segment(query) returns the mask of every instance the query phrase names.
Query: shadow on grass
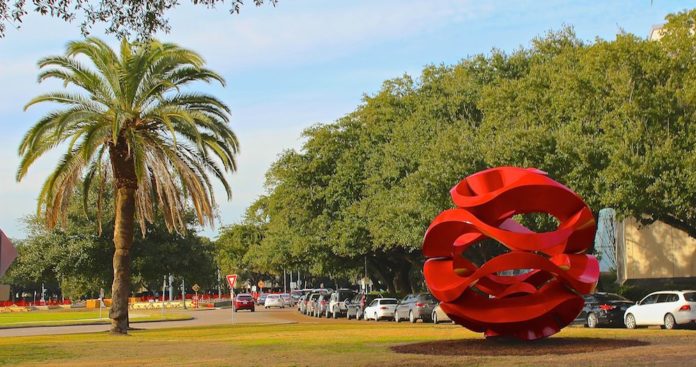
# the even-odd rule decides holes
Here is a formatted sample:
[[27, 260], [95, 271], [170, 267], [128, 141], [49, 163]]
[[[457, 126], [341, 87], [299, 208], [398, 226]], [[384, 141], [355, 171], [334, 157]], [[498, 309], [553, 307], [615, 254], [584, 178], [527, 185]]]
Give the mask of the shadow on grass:
[[471, 339], [449, 340], [401, 345], [390, 347], [395, 352], [399, 353], [450, 356], [520, 356], [543, 355], [561, 355], [594, 352], [624, 348], [649, 345], [646, 341], [627, 339], [583, 338], [549, 338], [532, 342], [528, 342], [506, 339]]

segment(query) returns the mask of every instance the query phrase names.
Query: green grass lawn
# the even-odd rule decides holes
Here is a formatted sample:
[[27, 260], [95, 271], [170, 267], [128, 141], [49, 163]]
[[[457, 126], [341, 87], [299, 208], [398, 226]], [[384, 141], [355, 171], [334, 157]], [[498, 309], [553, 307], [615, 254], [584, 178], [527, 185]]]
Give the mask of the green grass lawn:
[[[0, 329], [14, 327], [63, 325], [73, 325], [99, 323], [110, 323], [108, 316], [108, 309], [104, 309], [100, 318], [99, 310], [62, 310], [40, 311], [0, 313]], [[155, 311], [145, 311], [138, 310], [130, 312], [130, 316], [131, 322], [139, 322], [161, 320], [175, 320], [190, 319], [190, 315], [169, 311], [167, 311], [163, 317], [161, 312]]]
[[[617, 339], [642, 340], [644, 345], [596, 352], [589, 350], [581, 353], [556, 355], [552, 352], [542, 355], [511, 355], [509, 349], [499, 355], [447, 356], [432, 356], [394, 353], [390, 346], [416, 342], [470, 339], [488, 343], [479, 335], [453, 325], [409, 324], [354, 322], [323, 322], [275, 325], [244, 325], [132, 331], [129, 336], [112, 336], [106, 333], [51, 336], [0, 338], [0, 365], [15, 366], [23, 365], [82, 366], [312, 366], [460, 366], [576, 366], [617, 365], [633, 366], [670, 364], [675, 365], [689, 365], [688, 361], [696, 361], [696, 331], [647, 329], [640, 330], [567, 328], [553, 338], [567, 338], [570, 343], [582, 345], [586, 339], [608, 343]], [[512, 344], [512, 350], [535, 348], [535, 343]]]

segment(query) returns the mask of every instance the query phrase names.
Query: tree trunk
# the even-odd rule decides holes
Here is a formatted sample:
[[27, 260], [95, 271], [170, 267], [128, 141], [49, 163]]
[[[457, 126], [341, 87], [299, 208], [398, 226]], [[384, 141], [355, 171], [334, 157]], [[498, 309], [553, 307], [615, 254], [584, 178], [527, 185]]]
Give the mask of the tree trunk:
[[137, 183], [133, 158], [129, 151], [126, 139], [122, 136], [116, 145], [111, 145], [110, 156], [116, 184], [114, 240], [115, 250], [113, 260], [113, 267], [114, 275], [112, 287], [112, 305], [108, 316], [112, 319], [111, 334], [127, 334], [129, 326], [128, 306], [128, 298], [130, 294], [130, 249], [133, 241], [134, 233], [135, 205], [135, 196], [137, 188]]

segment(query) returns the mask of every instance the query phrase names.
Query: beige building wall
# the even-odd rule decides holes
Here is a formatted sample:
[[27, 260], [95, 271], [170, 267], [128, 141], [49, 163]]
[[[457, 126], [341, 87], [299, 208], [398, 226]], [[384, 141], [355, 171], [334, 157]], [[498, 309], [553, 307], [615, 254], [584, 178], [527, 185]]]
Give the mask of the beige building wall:
[[664, 34], [663, 29], [663, 25], [654, 25], [651, 29], [649, 34], [648, 37], [649, 40], [654, 41], [660, 40], [663, 36]]
[[624, 247], [621, 255], [626, 260], [619, 276], [622, 280], [637, 279], [676, 278], [696, 277], [696, 239], [692, 238], [685, 232], [658, 221], [650, 225], [642, 226], [634, 219], [625, 219], [622, 224], [617, 240], [623, 243]]
[[6, 285], [0, 284], [0, 301], [9, 301], [10, 299], [10, 285]]

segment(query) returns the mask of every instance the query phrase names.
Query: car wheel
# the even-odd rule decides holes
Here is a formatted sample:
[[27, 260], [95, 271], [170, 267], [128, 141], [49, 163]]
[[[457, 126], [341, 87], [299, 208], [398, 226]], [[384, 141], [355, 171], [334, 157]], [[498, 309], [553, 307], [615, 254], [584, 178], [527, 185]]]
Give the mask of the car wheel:
[[412, 311], [409, 311], [409, 321], [412, 323], [416, 323], [417, 319], [415, 319], [415, 318]]
[[235, 314], [238, 310], [236, 309], [234, 309]]
[[587, 327], [592, 328], [596, 328], [598, 325], [598, 319], [595, 313], [589, 313], [586, 321]]
[[629, 313], [626, 317], [625, 322], [626, 327], [629, 329], [635, 329], [637, 326], [636, 321], [634, 315], [630, 314]]
[[254, 312], [255, 312], [255, 309], [253, 308], [249, 311]]
[[438, 324], [437, 313], [435, 312], [433, 312], [431, 317], [432, 321], [434, 324]]
[[672, 314], [668, 313], [664, 318], [664, 329], [670, 330], [675, 328], [676, 324], [676, 322], [674, 317]]

